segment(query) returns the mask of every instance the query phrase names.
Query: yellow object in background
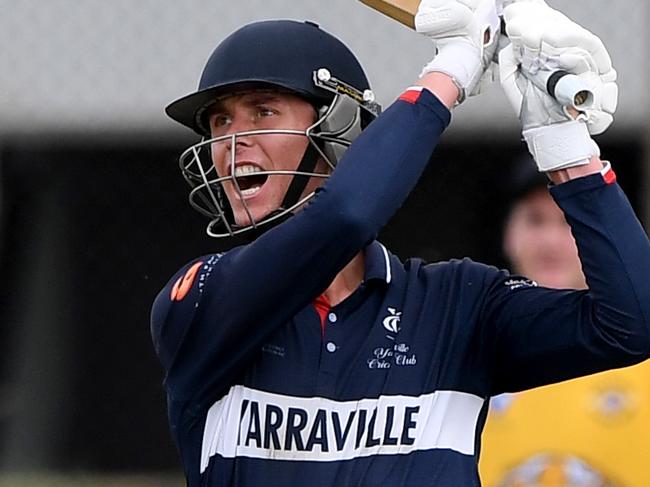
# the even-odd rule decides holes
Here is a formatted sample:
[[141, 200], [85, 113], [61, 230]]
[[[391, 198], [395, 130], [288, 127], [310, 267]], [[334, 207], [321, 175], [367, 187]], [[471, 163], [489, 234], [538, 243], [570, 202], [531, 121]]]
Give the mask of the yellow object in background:
[[650, 360], [636, 366], [602, 373], [516, 394], [507, 394], [493, 398], [482, 440], [480, 471], [484, 487], [650, 487]]

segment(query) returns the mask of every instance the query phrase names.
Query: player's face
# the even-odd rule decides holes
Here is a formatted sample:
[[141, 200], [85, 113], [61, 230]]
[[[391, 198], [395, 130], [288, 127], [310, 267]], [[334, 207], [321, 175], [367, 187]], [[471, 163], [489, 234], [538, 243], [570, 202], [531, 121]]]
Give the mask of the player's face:
[[[234, 149], [232, 139], [212, 144], [211, 149], [213, 162], [220, 177], [232, 175], [232, 158], [234, 150], [234, 169], [239, 190], [232, 181], [225, 181], [223, 185], [234, 214], [235, 221], [239, 226], [252, 225], [251, 217], [256, 222], [280, 207], [292, 179], [293, 175], [254, 175], [255, 171], [296, 171], [309, 142], [305, 135], [277, 134], [256, 134], [248, 136], [237, 136]], [[314, 108], [310, 104], [298, 97], [288, 93], [264, 91], [254, 91], [235, 95], [220, 100], [212, 112], [209, 121], [212, 138], [246, 131], [279, 129], [304, 130], [313, 124], [316, 116]], [[322, 183], [323, 179], [312, 178], [302, 195], [308, 194]], [[320, 161], [315, 171], [325, 173], [325, 163]]]
[[507, 223], [504, 242], [504, 249], [516, 272], [537, 281], [540, 285], [553, 288], [585, 288], [585, 282], [578, 256], [577, 248], [569, 227], [562, 212], [545, 189], [541, 188], [529, 194], [516, 204]]

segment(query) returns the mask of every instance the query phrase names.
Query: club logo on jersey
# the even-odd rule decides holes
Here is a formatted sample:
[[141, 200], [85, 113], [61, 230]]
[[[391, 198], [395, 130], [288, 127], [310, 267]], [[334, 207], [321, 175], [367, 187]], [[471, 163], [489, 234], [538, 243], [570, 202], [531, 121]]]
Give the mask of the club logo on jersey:
[[192, 287], [199, 270], [204, 263], [200, 261], [194, 264], [187, 270], [185, 274], [178, 279], [172, 288], [170, 297], [172, 301], [182, 301], [187, 295]]
[[389, 315], [383, 319], [383, 325], [385, 329], [392, 333], [397, 334], [400, 329], [400, 323], [402, 312], [398, 311], [394, 308], [389, 307], [387, 310], [389, 313]]
[[389, 347], [378, 347], [373, 350], [373, 356], [367, 360], [368, 369], [389, 369], [392, 365], [399, 366], [413, 366], [417, 365], [417, 355], [411, 351], [410, 346], [405, 343], [397, 343]]
[[397, 335], [401, 329], [400, 325], [401, 321], [402, 311], [397, 311], [397, 308], [387, 307], [388, 315], [382, 321], [383, 327], [390, 333], [385, 335], [387, 339], [393, 341], [387, 346], [380, 346], [374, 349], [371, 357], [366, 360], [367, 365], [369, 369], [389, 369], [393, 366], [413, 366], [417, 364], [417, 359], [416, 354], [412, 352], [411, 347], [406, 343], [396, 341]]

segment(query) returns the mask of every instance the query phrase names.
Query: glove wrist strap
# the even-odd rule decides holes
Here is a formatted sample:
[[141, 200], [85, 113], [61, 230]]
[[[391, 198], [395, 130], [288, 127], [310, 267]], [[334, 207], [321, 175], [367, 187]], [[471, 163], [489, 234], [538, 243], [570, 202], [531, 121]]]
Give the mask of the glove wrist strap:
[[600, 156], [600, 149], [590, 136], [586, 123], [582, 121], [568, 121], [526, 130], [522, 134], [528, 146], [529, 151], [536, 162], [540, 172], [546, 172], [584, 165], [588, 164], [593, 156]]

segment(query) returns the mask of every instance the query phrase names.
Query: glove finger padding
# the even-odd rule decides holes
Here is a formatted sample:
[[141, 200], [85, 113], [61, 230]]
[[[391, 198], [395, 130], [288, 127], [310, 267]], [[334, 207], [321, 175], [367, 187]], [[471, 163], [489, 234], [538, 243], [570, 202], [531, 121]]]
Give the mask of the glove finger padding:
[[[459, 101], [478, 92], [487, 69], [491, 65], [497, 45], [500, 23], [496, 8], [495, 0], [421, 0], [415, 19], [416, 30], [430, 38], [435, 44], [438, 52], [434, 60], [424, 67], [422, 74], [437, 71], [450, 75], [461, 91]], [[492, 70], [487, 76], [492, 79]], [[486, 32], [490, 33], [486, 39]]]
[[543, 4], [536, 2], [521, 1], [510, 5], [503, 11], [511, 46], [500, 53], [500, 71], [502, 85], [510, 102], [521, 119], [524, 130], [554, 123], [566, 121], [569, 117], [560, 115], [563, 111], [557, 102], [530, 82], [524, 74], [535, 75], [539, 70], [551, 71], [562, 70], [578, 75], [594, 95], [593, 105], [583, 112], [590, 134], [598, 134], [604, 132], [612, 122], [617, 103], [618, 91], [616, 84], [616, 72], [613, 68], [609, 54], [600, 39], [559, 12]]
[[416, 31], [429, 37], [435, 42], [455, 37], [471, 35], [473, 27], [473, 10], [469, 7], [460, 1], [440, 0], [423, 0], [420, 5], [417, 13], [415, 17], [415, 23]]
[[[519, 58], [514, 54], [515, 47], [512, 43], [499, 53], [499, 62], [501, 85], [508, 100], [523, 123], [526, 118], [524, 129], [566, 121], [570, 119], [558, 102], [544, 91], [539, 89], [527, 78], [521, 74]], [[531, 114], [535, 114], [530, 126]]]

